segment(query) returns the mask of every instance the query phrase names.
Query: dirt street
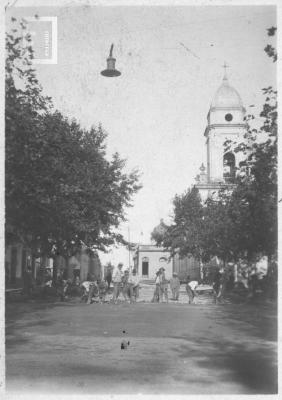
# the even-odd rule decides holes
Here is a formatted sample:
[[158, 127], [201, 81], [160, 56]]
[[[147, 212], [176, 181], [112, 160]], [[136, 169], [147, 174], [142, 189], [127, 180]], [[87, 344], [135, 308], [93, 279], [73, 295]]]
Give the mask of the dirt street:
[[[127, 393], [160, 394], [260, 394], [277, 392], [276, 327], [276, 311], [272, 305], [213, 305], [163, 304], [141, 303], [132, 305], [126, 304], [97, 304], [87, 305], [74, 300], [65, 303], [29, 302], [9, 302], [6, 307], [6, 387], [8, 391], [62, 393], [66, 392], [86, 394], [105, 393], [118, 394]], [[127, 350], [121, 350], [121, 341], [125, 335], [131, 343]]]

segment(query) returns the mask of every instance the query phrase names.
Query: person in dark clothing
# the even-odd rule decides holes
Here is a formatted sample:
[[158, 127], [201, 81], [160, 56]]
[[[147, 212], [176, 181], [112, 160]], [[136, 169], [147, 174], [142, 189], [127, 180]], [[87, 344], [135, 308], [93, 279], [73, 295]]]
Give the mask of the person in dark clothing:
[[112, 274], [111, 269], [108, 269], [106, 277], [106, 279], [108, 287], [108, 292], [110, 289], [110, 285], [112, 281]]
[[217, 305], [217, 303], [222, 301], [224, 295], [225, 287], [225, 278], [224, 269], [222, 268], [218, 270], [217, 271], [214, 277], [213, 281], [214, 301]]
[[160, 278], [161, 272], [159, 271], [156, 272], [155, 284], [155, 286], [156, 284], [154, 293], [153, 298], [151, 301], [152, 302], [159, 302], [160, 300]]
[[61, 273], [58, 273], [56, 283], [56, 290], [58, 297], [59, 295], [60, 301], [64, 301], [65, 299], [65, 282]]

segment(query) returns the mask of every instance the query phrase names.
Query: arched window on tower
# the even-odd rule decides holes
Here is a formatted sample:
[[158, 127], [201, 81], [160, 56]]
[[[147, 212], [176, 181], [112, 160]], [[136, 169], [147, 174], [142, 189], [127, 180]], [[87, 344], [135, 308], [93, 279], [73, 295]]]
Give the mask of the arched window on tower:
[[226, 183], [234, 183], [235, 181], [236, 168], [235, 165], [235, 157], [233, 153], [231, 152], [227, 152], [229, 153], [225, 153], [223, 159], [223, 177]]

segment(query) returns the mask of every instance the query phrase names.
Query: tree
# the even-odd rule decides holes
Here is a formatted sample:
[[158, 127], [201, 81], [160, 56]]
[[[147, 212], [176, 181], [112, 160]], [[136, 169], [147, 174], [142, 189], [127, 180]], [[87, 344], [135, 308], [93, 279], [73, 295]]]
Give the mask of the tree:
[[160, 228], [155, 228], [151, 236], [158, 246], [162, 246], [169, 250], [173, 256], [176, 252], [182, 257], [191, 255], [200, 262], [208, 262], [212, 257], [217, 256], [225, 262], [235, 258], [236, 250], [234, 246], [234, 239], [232, 221], [229, 211], [230, 196], [223, 190], [217, 199], [210, 198], [203, 205], [197, 188], [193, 187], [182, 195], [176, 195], [173, 202], [174, 208], [174, 216], [173, 223], [169, 226], [162, 223]]
[[229, 193], [224, 189], [219, 193], [217, 198], [208, 198], [205, 204], [204, 211], [203, 244], [205, 251], [205, 261], [208, 261], [215, 256], [219, 257], [224, 263], [233, 260], [236, 256], [236, 250], [233, 226], [231, 217], [229, 213], [229, 208], [230, 200]]
[[[116, 243], [127, 243], [117, 231], [120, 222], [125, 220], [124, 212], [126, 207], [130, 207], [133, 194], [140, 188], [138, 171], [124, 173], [125, 161], [116, 153], [109, 159], [106, 153], [106, 136], [101, 126], [88, 130], [82, 129], [76, 121], [71, 122], [58, 111], [53, 111], [51, 99], [44, 96], [32, 65], [33, 52], [31, 46], [23, 48], [19, 32], [15, 27], [6, 39], [7, 58], [6, 63], [6, 224], [13, 227], [12, 234], [7, 234], [7, 243], [12, 240], [19, 240], [32, 249], [33, 253], [54, 257], [59, 254], [67, 257], [77, 252], [84, 244], [90, 249], [99, 249], [105, 252], [109, 245]], [[30, 37], [27, 33], [25, 42], [30, 43]], [[20, 29], [25, 30], [25, 25], [22, 21]]]
[[[248, 126], [247, 141], [238, 145], [236, 151], [243, 151], [246, 156], [246, 164], [249, 165], [248, 173], [237, 178], [237, 188], [233, 191], [230, 204], [230, 212], [237, 215], [235, 223], [239, 239], [238, 247], [251, 258], [254, 254], [261, 252], [270, 256], [276, 252], [277, 248], [277, 149], [277, 92], [271, 87], [263, 88], [263, 93], [265, 96], [265, 102], [260, 116], [264, 121], [259, 131], [252, 129], [252, 122], [255, 118], [251, 115], [248, 121]], [[272, 58], [274, 63], [277, 59], [277, 51], [273, 46], [269, 45], [265, 49], [268, 56]], [[268, 30], [268, 36], [273, 36], [277, 29], [273, 27]]]
[[200, 260], [204, 257], [203, 234], [204, 225], [203, 220], [204, 213], [198, 189], [194, 187], [187, 190], [187, 192], [182, 195], [176, 195], [173, 201], [174, 211], [174, 217], [172, 225], [166, 226], [163, 222], [163, 234], [157, 229], [154, 230], [151, 236], [158, 246], [162, 246], [169, 250], [173, 256], [177, 251], [181, 257], [191, 254], [197, 259]]
[[[224, 261], [237, 261], [239, 257], [251, 258], [259, 252], [269, 255], [275, 254], [277, 247], [277, 106], [276, 91], [271, 87], [262, 89], [266, 99], [260, 117], [264, 120], [260, 130], [251, 127], [255, 118], [252, 114], [247, 116], [248, 129], [244, 142], [237, 144], [226, 142], [226, 151], [231, 146], [235, 147], [235, 152], [244, 152], [246, 160], [246, 167], [245, 174], [237, 175], [235, 188], [231, 191], [227, 188], [219, 192], [217, 198], [209, 198], [205, 204], [201, 204], [199, 196], [195, 188], [190, 189], [183, 195], [174, 197], [174, 220], [172, 226], [167, 226], [164, 235], [159, 235], [157, 231], [152, 236], [156, 243], [165, 247], [173, 253], [177, 251], [183, 256], [190, 254], [200, 260], [206, 261], [216, 255]], [[264, 49], [270, 58], [275, 62], [277, 58], [277, 51], [271, 44]], [[269, 36], [273, 36], [277, 29], [273, 27], [268, 30]]]

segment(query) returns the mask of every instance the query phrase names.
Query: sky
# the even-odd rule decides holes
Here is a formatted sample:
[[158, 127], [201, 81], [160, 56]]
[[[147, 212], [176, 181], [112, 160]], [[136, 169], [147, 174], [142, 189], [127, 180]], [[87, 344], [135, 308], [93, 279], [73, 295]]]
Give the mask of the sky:
[[[7, 16], [56, 16], [58, 23], [57, 45], [58, 51], [57, 65], [36, 65], [38, 76], [45, 93], [52, 97], [55, 107], [71, 118], [75, 118], [85, 127], [101, 124], [108, 134], [107, 142], [109, 155], [117, 151], [127, 161], [126, 170], [139, 169], [143, 188], [133, 197], [133, 207], [126, 210], [128, 221], [121, 228], [122, 233], [133, 242], [149, 244], [152, 230], [163, 219], [168, 223], [172, 215], [172, 200], [175, 194], [181, 194], [193, 184], [202, 162], [206, 163], [206, 154], [204, 132], [207, 122], [206, 118], [213, 97], [222, 80], [224, 61], [229, 65], [227, 72], [230, 84], [240, 93], [245, 108], [258, 116], [263, 100], [261, 88], [276, 84], [275, 66], [262, 49], [274, 40], [268, 37], [266, 29], [276, 25], [275, 6], [140, 6], [94, 7], [90, 6], [40, 7], [24, 7], [24, 0], [18, 0], [14, 7], [9, 8]], [[116, 59], [116, 67], [122, 74], [117, 78], [104, 78], [99, 72], [106, 68], [106, 60], [112, 42], [114, 46], [113, 54]], [[124, 249], [113, 249], [110, 253], [100, 256], [103, 263], [110, 261], [115, 264], [121, 261], [128, 265], [128, 252]]]

